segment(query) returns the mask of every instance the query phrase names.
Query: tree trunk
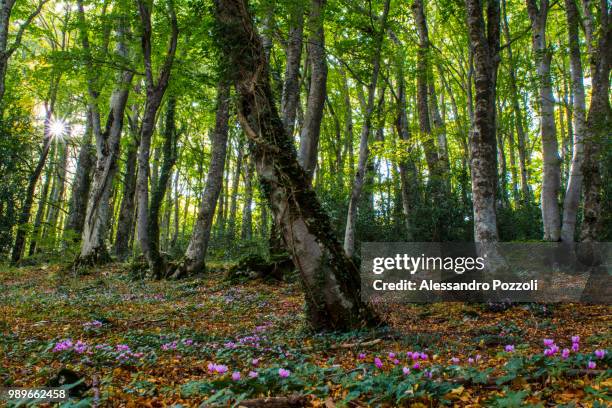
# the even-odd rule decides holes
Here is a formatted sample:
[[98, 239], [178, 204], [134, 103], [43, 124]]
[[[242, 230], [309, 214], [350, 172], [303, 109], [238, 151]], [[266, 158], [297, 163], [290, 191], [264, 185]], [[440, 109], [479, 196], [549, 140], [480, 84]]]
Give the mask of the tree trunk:
[[575, 0], [565, 0], [565, 5], [567, 18], [571, 81], [573, 97], [573, 145], [572, 156], [563, 208], [563, 221], [561, 233], [561, 239], [565, 242], [574, 242], [577, 213], [581, 193], [583, 177], [582, 171], [583, 157], [583, 141], [585, 125], [585, 94], [583, 82], [583, 74], [580, 51], [579, 38], [579, 28], [580, 16]]
[[92, 134], [91, 113], [88, 109], [86, 128], [78, 155], [76, 168], [72, 188], [68, 217], [65, 226], [65, 238], [73, 242], [77, 242], [81, 238], [87, 205], [87, 199], [90, 190], [92, 169], [95, 162], [95, 157], [91, 146]]
[[469, 39], [474, 53], [475, 95], [474, 123], [470, 135], [472, 189], [474, 220], [474, 236], [475, 242], [487, 243], [498, 241], [498, 236], [495, 207], [496, 181], [497, 174], [496, 165], [496, 91], [497, 69], [499, 57], [499, 0], [492, 0], [487, 3], [487, 23], [485, 28], [482, 6], [480, 0], [466, 0]]
[[286, 62], [281, 104], [281, 115], [287, 134], [291, 136], [294, 134], [294, 128], [296, 117], [296, 111], [299, 100], [299, 72], [302, 49], [304, 18], [304, 13], [301, 5], [296, 4], [292, 6], [290, 18], [289, 36], [286, 48]]
[[[583, 172], [584, 190], [584, 216], [581, 233], [581, 241], [586, 242], [600, 241], [602, 234], [602, 181], [600, 165], [601, 165], [602, 147], [609, 147], [612, 124], [612, 111], [609, 100], [610, 78], [610, 71], [612, 67], [612, 56], [609, 51], [612, 47], [612, 27], [606, 1], [602, 1], [600, 11], [600, 34], [598, 42], [591, 47], [591, 63], [592, 95], [585, 127]], [[588, 18], [587, 26], [593, 25], [592, 19]], [[589, 6], [585, 4], [585, 11]]]
[[523, 117], [520, 106], [520, 99], [517, 85], [515, 63], [512, 51], [512, 39], [510, 35], [509, 28], [508, 19], [506, 11], [506, 0], [502, 0], [503, 10], [504, 14], [503, 27], [504, 34], [507, 45], [509, 73], [509, 82], [514, 118], [514, 122], [517, 134], [517, 143], [519, 158], [522, 197], [525, 203], [531, 201], [531, 194], [528, 182], [527, 160], [526, 145], [527, 137], [524, 130]]
[[126, 260], [130, 252], [130, 244], [134, 231], [135, 205], [136, 175], [137, 157], [139, 142], [137, 133], [131, 130], [130, 139], [126, 156], [126, 164], [125, 173], [123, 181], [123, 196], [120, 206], [117, 230], [114, 246], [114, 252], [118, 259], [122, 261]]
[[536, 0], [527, 0], [528, 13], [531, 21], [533, 50], [536, 60], [539, 85], [540, 129], [541, 133], [543, 164], [541, 201], [544, 232], [544, 241], [559, 241], [560, 235], [559, 193], [560, 183], [560, 159], [558, 153], [558, 146], [554, 114], [554, 99], [550, 71], [552, 52], [548, 47], [546, 41], [546, 25], [549, 8], [549, 0], [540, 0], [539, 8]]
[[[241, 0], [220, 0], [216, 3], [221, 43], [228, 58], [239, 97], [239, 119], [249, 140], [249, 147], [264, 191], [269, 201], [276, 223], [281, 227], [283, 238], [300, 273], [305, 290], [310, 322], [315, 329], [346, 329], [374, 324], [377, 320], [372, 311], [360, 298], [360, 277], [357, 268], [344, 254], [332, 231], [331, 222], [321, 207], [315, 194], [309, 184], [305, 173], [298, 162], [292, 140], [287, 134], [275, 106], [269, 81], [268, 67], [265, 63], [261, 41], [254, 29], [247, 5]], [[231, 44], [242, 44], [240, 48], [232, 47]]]
[[149, 266], [154, 277], [161, 278], [162, 270], [157, 268], [164, 267], [160, 251], [160, 212], [172, 173], [172, 169], [177, 159], [177, 143], [178, 135], [175, 124], [176, 100], [175, 95], [170, 95], [167, 102], [163, 136], [164, 140], [162, 151], [163, 155], [163, 159], [159, 173], [159, 178], [156, 185], [152, 185], [152, 190], [148, 214], [148, 226], [147, 230], [149, 246]]
[[309, 34], [308, 41], [308, 56], [311, 69], [310, 84], [304, 121], [300, 136], [299, 162], [305, 170], [308, 177], [312, 179], [317, 164], [318, 152], [318, 146], [326, 92], [327, 70], [324, 35], [324, 24], [325, 0], [312, 0], [308, 23]]
[[[82, 265], [93, 265], [108, 262], [110, 258], [106, 245], [106, 239], [109, 226], [110, 214], [110, 202], [113, 182], [117, 167], [124, 116], [130, 85], [134, 74], [131, 69], [119, 73], [117, 83], [110, 99], [110, 107], [104, 131], [97, 131], [96, 121], [99, 124], [99, 112], [97, 106], [93, 105], [93, 127], [96, 138], [96, 162], [91, 189], [89, 197], [82, 237], [81, 251], [74, 265], [75, 269]], [[124, 41], [128, 34], [125, 21], [123, 17], [117, 30], [119, 39], [116, 52], [119, 58], [124, 59], [128, 58], [128, 51]]]
[[28, 256], [33, 256], [36, 252], [38, 243], [42, 236], [42, 226], [47, 207], [49, 190], [52, 178], [52, 173], [54, 166], [55, 146], [52, 146], [50, 154], [51, 158], [47, 166], [44, 177], [44, 181], [39, 196], [36, 213], [29, 245]]
[[243, 157], [244, 142], [241, 137], [238, 142], [236, 160], [234, 173], [232, 181], [232, 190], [230, 200], [230, 204], [228, 222], [228, 236], [229, 242], [233, 243], [235, 236], [236, 223], [237, 205], [237, 200]]
[[[371, 81], [368, 87], [368, 95], [364, 115], [364, 119], [361, 131], [359, 154], [357, 169], [353, 182], [347, 214], [347, 218], [344, 239], [344, 249], [348, 257], [353, 257], [355, 249], [355, 233], [357, 210], [366, 176], [368, 158], [369, 154], [368, 141], [370, 134], [371, 121], [374, 109], [375, 94], [380, 68], [380, 62], [381, 50], [385, 34], [390, 1], [386, 0], [380, 28], [377, 34], [375, 49], [372, 64], [373, 62]], [[346, 109], [351, 109], [349, 104]]]
[[182, 268], [177, 269], [173, 277], [177, 278], [183, 275], [205, 270], [205, 260], [210, 237], [211, 229], [217, 203], [222, 186], [226, 158], [229, 123], [230, 87], [228, 83], [220, 82], [217, 88], [217, 105], [215, 127], [214, 131], [210, 133], [211, 141], [211, 159], [207, 177], [207, 181], [198, 215], [186, 253]]
[[417, 66], [416, 70], [417, 86], [417, 104], [419, 125], [419, 129], [422, 135], [423, 146], [428, 167], [430, 183], [440, 175], [438, 163], [438, 157], [430, 120], [428, 87], [429, 67], [429, 40], [428, 31], [424, 9], [423, 0], [414, 0], [412, 7], [419, 37], [419, 44], [417, 52]]
[[48, 205], [48, 210], [45, 231], [43, 235], [50, 245], [50, 249], [55, 249], [56, 239], [58, 235], [59, 226], [58, 222], [61, 208], [64, 198], [68, 156], [68, 147], [65, 141], [58, 144], [58, 160], [55, 167], [55, 172], [53, 186]]
[[[156, 115], [168, 85], [176, 51], [178, 35], [178, 24], [172, 1], [168, 3], [168, 16], [171, 23], [171, 30], [169, 44], [157, 78], [153, 77], [151, 58], [152, 50], [151, 37], [152, 33], [151, 16], [153, 5], [141, 0], [137, 0], [142, 29], [142, 34], [141, 38], [144, 61], [146, 84], [146, 98], [140, 132], [140, 143], [138, 159], [137, 189], [138, 201], [138, 218], [137, 227], [140, 246], [149, 266], [149, 272], [152, 277], [159, 279], [165, 271], [164, 261], [159, 252], [159, 240], [158, 211], [162, 201], [156, 202], [159, 198], [163, 199], [165, 188], [158, 188], [151, 201], [151, 210], [149, 206], [149, 181], [150, 171], [149, 162], [152, 137], [155, 127]], [[162, 186], [161, 176], [157, 186]]]
[[254, 169], [253, 168], [253, 162], [251, 157], [248, 157], [244, 165], [245, 169], [244, 174], [244, 183], [245, 187], [244, 194], [244, 201], [242, 214], [241, 231], [241, 241], [250, 240], [252, 237], [252, 209], [251, 209], [253, 198], [253, 188], [252, 181]]
[[49, 100], [45, 103], [46, 111], [42, 148], [37, 164], [29, 178], [26, 195], [18, 222], [18, 227], [11, 257], [12, 263], [16, 263], [21, 260], [25, 246], [26, 236], [27, 232], [25, 226], [29, 221], [37, 184], [46, 162], [53, 139], [52, 135], [50, 134], [49, 129], [54, 110], [57, 92], [61, 76], [57, 75], [51, 81], [49, 93]]

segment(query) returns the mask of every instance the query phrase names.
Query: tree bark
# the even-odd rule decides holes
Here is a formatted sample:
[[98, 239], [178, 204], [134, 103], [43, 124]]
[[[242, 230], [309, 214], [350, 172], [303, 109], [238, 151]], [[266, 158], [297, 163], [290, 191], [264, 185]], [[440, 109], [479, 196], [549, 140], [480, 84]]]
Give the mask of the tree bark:
[[148, 263], [151, 276], [157, 279], [161, 278], [164, 271], [164, 261], [159, 252], [158, 220], [154, 219], [158, 214], [153, 207], [154, 213], [150, 213], [149, 202], [149, 183], [150, 169], [149, 164], [152, 136], [154, 131], [156, 115], [168, 85], [175, 56], [178, 36], [178, 25], [174, 7], [173, 0], [169, 0], [167, 6], [168, 15], [171, 23], [171, 30], [168, 48], [157, 78], [153, 77], [151, 57], [152, 51], [152, 45], [151, 41], [152, 29], [151, 21], [152, 5], [142, 0], [138, 0], [138, 6], [142, 27], [142, 46], [144, 61], [146, 84], [146, 98], [140, 132], [140, 143], [138, 159], [137, 189], [138, 201], [138, 237], [141, 249]]
[[44, 230], [43, 237], [50, 243], [50, 249], [54, 249], [59, 227], [58, 223], [61, 207], [64, 200], [65, 186], [67, 167], [68, 154], [67, 150], [68, 148], [66, 142], [64, 141], [58, 143], [58, 157], [55, 169], [54, 179], [48, 204], [48, 208], [46, 224]]
[[380, 28], [377, 34], [375, 49], [372, 64], [373, 62], [371, 81], [368, 87], [368, 95], [364, 115], [364, 121], [361, 129], [359, 155], [356, 173], [353, 182], [347, 214], [347, 218], [344, 239], [344, 249], [348, 257], [353, 257], [355, 249], [355, 230], [356, 226], [357, 210], [366, 176], [368, 158], [369, 154], [368, 141], [371, 130], [371, 124], [374, 107], [375, 95], [380, 68], [381, 49], [383, 44], [389, 10], [390, 1], [386, 0], [385, 4]]
[[[110, 107], [104, 131], [99, 130], [98, 125], [100, 123], [99, 110], [95, 97], [90, 99], [93, 128], [96, 141], [96, 161], [86, 214], [82, 237], [81, 251], [74, 264], [75, 269], [81, 266], [100, 264], [110, 261], [106, 243], [110, 217], [110, 204], [113, 180], [117, 170], [117, 162], [119, 154], [121, 133], [123, 128], [124, 115], [130, 86], [133, 76], [133, 71], [127, 69], [119, 72], [116, 86], [110, 98]], [[122, 18], [117, 29], [118, 41], [116, 51], [117, 56], [122, 59], [129, 59], [129, 53], [125, 44], [126, 36], [128, 35], [125, 18]], [[97, 94], [97, 90], [90, 88], [90, 94]]]
[[290, 18], [289, 35], [288, 42], [286, 48], [286, 60], [285, 73], [282, 92], [281, 107], [281, 117], [287, 134], [293, 136], [296, 117], [296, 111], [299, 100], [299, 71], [302, 51], [304, 20], [304, 13], [301, 5], [297, 4], [292, 6]]
[[138, 111], [136, 104], [132, 108], [132, 113], [131, 118], [128, 118], [130, 130], [130, 139], [126, 155], [126, 164], [123, 182], [123, 194], [120, 206], [117, 230], [114, 245], [114, 252], [118, 259], [123, 261], [126, 260], [130, 252], [130, 245], [134, 232], [135, 204], [135, 199], [137, 168], [137, 158], [139, 142], [137, 129]]
[[43, 220], [46, 212], [48, 200], [48, 196], [52, 178], [52, 174], [54, 167], [55, 145], [51, 147], [50, 156], [52, 157], [46, 167], [44, 178], [44, 182], [40, 191], [37, 205], [37, 209], [34, 221], [31, 238], [29, 243], [28, 256], [33, 256], [36, 252], [38, 243], [42, 236], [42, 230]]
[[210, 135], [211, 141], [211, 159], [207, 177], [207, 181], [198, 215], [186, 253], [182, 269], [178, 268], [173, 277], [177, 278], [183, 275], [205, 270], [205, 260], [210, 238], [212, 224], [220, 192], [222, 187], [226, 156], [229, 125], [230, 85], [222, 80], [217, 87], [217, 105], [215, 127]]
[[70, 200], [68, 217], [65, 226], [65, 237], [73, 242], [77, 242], [81, 238], [87, 205], [87, 198], [91, 187], [92, 171], [95, 161], [95, 156], [92, 150], [92, 128], [91, 113], [88, 109], [86, 127], [78, 156], [77, 162]]
[[310, 82], [304, 123], [300, 135], [300, 146], [298, 160], [311, 180], [317, 165], [318, 151], [318, 146], [326, 92], [327, 69], [324, 34], [324, 26], [325, 0], [312, 0], [308, 24], [309, 31], [308, 42], [308, 57], [311, 69]]
[[466, 0], [468, 30], [469, 38], [474, 55], [475, 97], [474, 122], [470, 136], [472, 189], [474, 220], [474, 236], [475, 242], [486, 243], [498, 241], [495, 201], [497, 169], [496, 160], [496, 93], [497, 71], [499, 60], [499, 0], [492, 0], [487, 3], [487, 23], [485, 27], [482, 6], [480, 0]]
[[579, 205], [583, 179], [582, 168], [584, 151], [583, 142], [586, 118], [586, 111], [585, 94], [583, 80], [583, 72], [581, 60], [579, 40], [579, 30], [580, 16], [575, 0], [565, 0], [565, 4], [568, 28], [568, 37], [570, 64], [571, 82], [573, 97], [573, 145], [572, 156], [563, 208], [563, 220], [561, 234], [562, 242], [574, 242], [578, 205]]
[[517, 83], [515, 63], [512, 51], [512, 39], [510, 35], [508, 19], [506, 9], [506, 0], [502, 0], [503, 10], [503, 28], [505, 39], [507, 44], [509, 75], [509, 82], [514, 118], [514, 124], [516, 128], [517, 136], [517, 143], [519, 159], [519, 163], [521, 182], [521, 190], [524, 203], [531, 201], [531, 194], [528, 179], [526, 146], [527, 136], [524, 129], [523, 115], [520, 106], [520, 100]]
[[[612, 124], [612, 111], [609, 100], [610, 80], [610, 72], [612, 68], [612, 57], [609, 51], [612, 47], [612, 27], [607, 2], [602, 0], [600, 4], [600, 24], [599, 37], [594, 44], [595, 38], [586, 38], [594, 42], [591, 48], [591, 64], [592, 94], [586, 122], [584, 141], [584, 160], [582, 169], [584, 186], [584, 216], [581, 233], [581, 241], [586, 242], [594, 242], [600, 240], [602, 236], [602, 186], [601, 165], [602, 147], [609, 147]], [[589, 12], [584, 25], [593, 26]], [[589, 10], [589, 6], [585, 0], [585, 10]]]
[[244, 143], [243, 139], [241, 137], [238, 141], [235, 168], [232, 180], [232, 188], [230, 200], [230, 204], [228, 220], [228, 236], [229, 242], [233, 242], [235, 237], [237, 207], [237, 200], [240, 178], [242, 168]]
[[[344, 254], [340, 245], [335, 239], [329, 218], [322, 209], [314, 192], [308, 183], [306, 174], [298, 162], [291, 138], [287, 135], [274, 103], [269, 80], [268, 66], [265, 62], [261, 41], [254, 28], [247, 4], [242, 0], [220, 0], [216, 2], [217, 19], [224, 52], [228, 57], [239, 98], [239, 120], [249, 140], [250, 150], [264, 191], [269, 201], [276, 222], [280, 227], [286, 245], [300, 274], [305, 289], [309, 320], [314, 329], [338, 330], [370, 325], [377, 321], [372, 311], [360, 298], [360, 278], [357, 268]], [[242, 44], [233, 48], [232, 44]]]
[[554, 114], [554, 98], [552, 90], [552, 83], [550, 73], [552, 56], [552, 52], [548, 47], [546, 41], [546, 25], [549, 8], [549, 0], [540, 0], [539, 7], [536, 0], [526, 0], [528, 12], [531, 21], [533, 50], [536, 60], [539, 85], [540, 131], [541, 132], [543, 164], [541, 201], [544, 232], [544, 241], [558, 241], [560, 236], [559, 190], [560, 186], [560, 158], [558, 152], [558, 146]]
[[253, 160], [248, 156], [244, 166], [244, 183], [245, 187], [244, 192], [244, 199], [242, 215], [241, 230], [241, 241], [250, 240], [252, 237], [252, 209], [251, 209], [253, 198], [253, 185], [252, 181], [254, 169], [253, 168]]

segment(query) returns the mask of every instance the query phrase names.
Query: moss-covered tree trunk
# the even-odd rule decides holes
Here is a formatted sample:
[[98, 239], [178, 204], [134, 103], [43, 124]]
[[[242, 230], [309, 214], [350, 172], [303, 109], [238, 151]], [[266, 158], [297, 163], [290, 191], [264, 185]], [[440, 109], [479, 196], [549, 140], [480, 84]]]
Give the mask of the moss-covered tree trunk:
[[310, 323], [316, 329], [339, 330], [374, 324], [377, 320], [373, 312], [360, 298], [360, 278], [357, 268], [345, 255], [334, 235], [330, 220], [323, 210], [300, 165], [292, 141], [287, 134], [275, 106], [269, 80], [269, 74], [260, 37], [255, 31], [247, 4], [242, 0], [217, 0], [216, 5], [216, 15], [219, 27], [220, 43], [229, 60], [227, 65], [237, 88], [240, 122], [249, 140], [250, 151], [262, 186], [270, 203], [275, 223], [279, 226], [285, 243], [301, 276], [305, 291]]

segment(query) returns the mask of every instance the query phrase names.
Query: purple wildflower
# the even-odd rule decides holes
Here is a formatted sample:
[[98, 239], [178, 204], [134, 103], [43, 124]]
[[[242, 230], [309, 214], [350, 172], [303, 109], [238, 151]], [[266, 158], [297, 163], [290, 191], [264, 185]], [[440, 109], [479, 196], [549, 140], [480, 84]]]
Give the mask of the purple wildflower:
[[397, 359], [393, 359], [395, 360], [392, 360], [392, 363], [395, 365], [397, 365], [401, 362]]
[[452, 357], [451, 360], [452, 363], [454, 364], [458, 364], [460, 361], [460, 359], [456, 357]]
[[573, 343], [571, 349], [574, 352], [578, 352], [580, 348], [579, 343], [575, 342], [577, 343]]
[[251, 378], [256, 378], [258, 377], [258, 373], [255, 371], [249, 371], [248, 376]]
[[552, 339], [545, 339], [547, 338], [543, 339], [543, 343], [545, 347], [549, 347], [553, 345], [554, 344], [554, 340]]
[[412, 368], [416, 370], [420, 369], [420, 365], [417, 361], [413, 366]]
[[188, 338], [183, 340], [183, 344], [186, 346], [191, 346], [193, 344], [193, 340]]
[[391, 359], [395, 359], [396, 355], [394, 352], [389, 352], [388, 354], [388, 358]]
[[364, 360], [366, 358], [366, 354], [365, 353], [361, 353], [358, 355], [358, 359], [360, 360]]
[[431, 371], [425, 371], [424, 373], [427, 378], [431, 379], [433, 375]]
[[595, 369], [596, 367], [596, 363], [592, 361], [589, 361], [587, 365], [587, 368], [590, 369]]
[[603, 359], [604, 358], [606, 354], [606, 350], [602, 349], [598, 349], [594, 351], [595, 356], [599, 359]]
[[509, 353], [514, 352], [515, 350], [515, 346], [513, 345], [506, 345], [505, 347], [505, 351]]
[[544, 356], [545, 356], [549, 357], [554, 355], [554, 352], [550, 349], [548, 348], [544, 350]]
[[580, 341], [580, 336], [578, 335], [576, 335], [571, 337], [572, 343], [579, 343]]
[[420, 358], [423, 360], [428, 360], [428, 356], [427, 354], [422, 352], [421, 354], [420, 352]]
[[377, 356], [374, 360], [374, 364], [375, 364], [377, 368], [381, 369], [383, 366], [383, 364], [380, 358], [378, 357]]
[[569, 358], [570, 354], [570, 350], [566, 348], [564, 348], [562, 352], [561, 356], [564, 360], [568, 358]]
[[87, 345], [83, 342], [80, 340], [75, 343], [74, 350], [75, 352], [80, 354], [84, 353], [87, 349]]
[[402, 371], [404, 375], [406, 375], [410, 374], [410, 369], [407, 367], [403, 367]]
[[119, 344], [116, 346], [116, 350], [119, 351], [130, 351], [130, 347], [128, 345], [124, 344]]
[[474, 359], [470, 357], [469, 359], [468, 357], [468, 364], [472, 364], [474, 363]]
[[290, 370], [285, 369], [281, 368], [278, 371], [279, 376], [282, 378], [287, 378], [289, 377], [291, 373]]
[[53, 350], [55, 352], [64, 351], [69, 349], [73, 347], [73, 343], [71, 339], [66, 339], [62, 341], [57, 343], [56, 344]]
[[232, 373], [232, 380], [234, 381], [238, 381], [241, 379], [241, 375], [240, 372], [237, 371]]

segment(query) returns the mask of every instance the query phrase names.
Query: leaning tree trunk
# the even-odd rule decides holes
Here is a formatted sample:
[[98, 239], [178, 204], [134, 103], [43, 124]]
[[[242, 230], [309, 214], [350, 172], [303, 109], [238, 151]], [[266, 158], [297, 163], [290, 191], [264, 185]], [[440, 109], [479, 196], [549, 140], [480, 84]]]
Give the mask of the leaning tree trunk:
[[91, 174], [93, 166], [95, 162], [91, 144], [92, 137], [91, 112], [88, 112], [85, 132], [79, 152], [77, 162], [72, 188], [68, 217], [66, 221], [64, 234], [66, 239], [72, 242], [77, 242], [81, 235], [83, 228], [87, 206], [87, 198], [89, 194], [91, 183]]
[[245, 169], [244, 174], [244, 200], [242, 213], [241, 232], [240, 237], [243, 241], [252, 239], [252, 209], [251, 209], [253, 198], [253, 162], [251, 157], [248, 157], [244, 165]]
[[311, 69], [309, 90], [305, 117], [300, 136], [299, 161], [309, 178], [312, 179], [317, 163], [319, 138], [325, 100], [326, 90], [327, 70], [323, 24], [324, 20], [325, 0], [312, 0], [308, 24], [309, 31], [308, 44], [308, 57]]
[[546, 25], [549, 8], [549, 0], [540, 0], [540, 6], [536, 4], [537, 0], [527, 0], [527, 6], [531, 22], [533, 50], [536, 58], [539, 87], [540, 126], [542, 145], [543, 167], [541, 201], [544, 232], [544, 241], [558, 241], [560, 237], [560, 215], [558, 198], [560, 185], [560, 162], [554, 114], [554, 99], [550, 72], [552, 55], [546, 44]]
[[[299, 72], [302, 48], [304, 19], [304, 13], [301, 5], [298, 3], [292, 7], [290, 18], [289, 36], [286, 48], [286, 63], [281, 102], [281, 115], [287, 134], [293, 136], [296, 116], [296, 111], [299, 100]], [[322, 63], [326, 66], [325, 62]]]
[[492, 0], [488, 2], [487, 14], [489, 18], [485, 27], [482, 6], [480, 0], [466, 0], [468, 30], [470, 43], [474, 54], [475, 98], [474, 121], [470, 136], [472, 187], [474, 222], [474, 236], [475, 242], [485, 243], [498, 241], [495, 200], [497, 171], [496, 167], [496, 84], [499, 48], [499, 0]]
[[[368, 88], [368, 96], [365, 104], [364, 121], [361, 129], [359, 155], [357, 167], [352, 187], [347, 214], [347, 218], [344, 237], [344, 249], [348, 257], [354, 256], [355, 246], [355, 235], [357, 212], [357, 208], [361, 197], [361, 193], [366, 179], [367, 165], [369, 153], [368, 143], [374, 106], [375, 94], [380, 67], [381, 50], [386, 29], [386, 25], [390, 1], [386, 0], [380, 30], [377, 34], [371, 81]], [[346, 109], [350, 109], [349, 105]]]
[[[296, 152], [291, 139], [287, 134], [276, 109], [270, 84], [268, 70], [259, 35], [255, 32], [247, 4], [242, 0], [218, 0], [216, 7], [220, 38], [224, 53], [228, 56], [239, 99], [239, 120], [249, 140], [250, 150], [264, 191], [269, 201], [275, 221], [280, 227], [286, 245], [300, 274], [305, 290], [310, 322], [315, 329], [347, 329], [377, 323], [375, 315], [360, 297], [360, 277], [357, 268], [344, 254], [342, 248], [334, 236], [330, 220], [322, 208], [313, 190], [309, 185], [306, 174], [298, 162]], [[232, 46], [240, 43], [240, 47]]]
[[[612, 26], [608, 9], [605, 7], [606, 2], [602, 1], [602, 6], [600, 10], [600, 35], [596, 44], [591, 45], [591, 62], [592, 94], [586, 124], [584, 143], [584, 161], [583, 165], [584, 187], [584, 216], [581, 233], [581, 240], [585, 242], [592, 242], [600, 240], [602, 236], [602, 186], [601, 163], [602, 147], [609, 148], [610, 140], [610, 130], [612, 126], [612, 111], [609, 100], [610, 78], [610, 72], [612, 68], [612, 55], [609, 51], [612, 47]], [[587, 18], [588, 26], [592, 25], [591, 17]]]
[[207, 177], [207, 181], [198, 215], [189, 244], [185, 254], [184, 262], [172, 276], [176, 278], [199, 271], [204, 271], [206, 254], [209, 242], [213, 219], [223, 181], [223, 172], [225, 165], [229, 124], [229, 109], [230, 85], [221, 81], [217, 89], [217, 106], [215, 128], [211, 135], [211, 159]]

